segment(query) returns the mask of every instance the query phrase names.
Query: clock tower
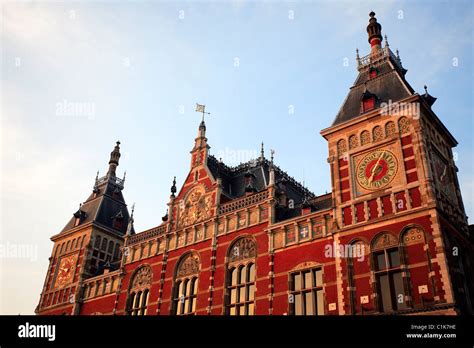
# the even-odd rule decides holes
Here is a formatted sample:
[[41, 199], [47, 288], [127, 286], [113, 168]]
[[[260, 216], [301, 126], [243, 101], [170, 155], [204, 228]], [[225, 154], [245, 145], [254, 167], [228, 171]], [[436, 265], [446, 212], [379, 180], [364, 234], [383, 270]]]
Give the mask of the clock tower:
[[[452, 149], [458, 143], [431, 108], [437, 99], [428, 93], [426, 85], [424, 94], [417, 94], [405, 78], [407, 71], [403, 66], [398, 51], [394, 53], [390, 47], [386, 36], [382, 46], [382, 27], [377, 21], [375, 13], [371, 11], [367, 30], [371, 53], [361, 58], [357, 49], [357, 65], [358, 75], [332, 125], [320, 132], [328, 140], [329, 152], [328, 160], [331, 170], [334, 223], [334, 230], [358, 233], [372, 229], [376, 233], [383, 231], [397, 231], [398, 227], [389, 225], [400, 223], [421, 226], [423, 219], [430, 221], [423, 230], [431, 230], [432, 235], [427, 237], [424, 249], [429, 253], [428, 260], [440, 268], [441, 282], [430, 279], [433, 301], [456, 302], [462, 307], [474, 291], [468, 287], [460, 270], [469, 268], [474, 262], [468, 252], [470, 235], [457, 177], [457, 169]], [[411, 303], [419, 289], [405, 289], [406, 303]], [[398, 243], [403, 244], [405, 236], [401, 234]], [[379, 287], [380, 283], [373, 282], [373, 287]], [[408, 269], [404, 277], [410, 277]]]
[[[122, 192], [124, 188], [125, 176], [121, 178], [117, 177], [116, 170], [119, 164], [120, 155], [120, 142], [117, 142], [110, 156], [109, 167], [106, 175], [102, 177], [96, 176], [92, 191], [86, 201], [82, 203], [61, 232], [50, 238], [54, 244], [45, 281], [36, 313], [41, 314], [78, 314], [80, 310], [82, 294], [82, 282], [86, 279], [109, 271], [119, 267], [121, 250], [129, 219], [129, 213]], [[133, 227], [129, 234], [134, 234]]]

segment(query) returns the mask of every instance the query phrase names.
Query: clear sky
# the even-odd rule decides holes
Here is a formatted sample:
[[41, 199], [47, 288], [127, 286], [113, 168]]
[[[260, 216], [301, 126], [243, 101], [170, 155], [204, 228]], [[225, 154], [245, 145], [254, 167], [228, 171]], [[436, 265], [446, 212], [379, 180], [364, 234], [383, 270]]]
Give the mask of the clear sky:
[[[474, 216], [473, 157], [473, 2], [462, 1], [356, 1], [197, 1], [181, 2], [145, 1], [5, 2], [1, 3], [1, 180], [0, 221], [2, 246], [32, 247], [28, 257], [5, 255], [0, 259], [0, 314], [32, 314], [39, 299], [52, 247], [51, 236], [59, 232], [91, 191], [96, 171], [105, 174], [109, 157], [116, 140], [121, 140], [122, 156], [117, 174], [127, 171], [124, 195], [129, 204], [136, 202], [135, 220], [137, 232], [158, 225], [165, 212], [173, 175], [181, 185], [189, 169], [190, 153], [201, 117], [194, 110], [195, 102], [203, 103], [212, 114], [207, 118], [207, 137], [213, 153], [232, 166], [259, 153], [260, 142], [264, 141], [267, 155], [274, 148], [276, 164], [319, 194], [331, 190], [326, 143], [318, 132], [330, 125], [356, 76], [355, 48], [365, 55], [369, 52], [366, 29], [369, 11], [374, 10], [392, 49], [399, 49], [402, 62], [408, 71], [407, 78], [415, 90], [422, 93], [424, 83], [438, 100], [432, 108], [460, 143], [456, 149], [460, 183], [468, 216]], [[64, 106], [77, 107], [71, 114]]]

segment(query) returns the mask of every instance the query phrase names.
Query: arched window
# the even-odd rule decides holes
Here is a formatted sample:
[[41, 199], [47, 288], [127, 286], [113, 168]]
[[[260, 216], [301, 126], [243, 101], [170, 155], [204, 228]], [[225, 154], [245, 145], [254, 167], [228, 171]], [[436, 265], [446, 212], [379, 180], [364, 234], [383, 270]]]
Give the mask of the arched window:
[[94, 247], [95, 249], [99, 249], [100, 248], [101, 238], [101, 237], [97, 235], [95, 238]]
[[107, 245], [107, 240], [108, 242], [107, 238], [103, 238], [101, 246], [101, 250], [104, 251], [106, 251]]
[[380, 312], [390, 312], [402, 309], [407, 308], [405, 296], [406, 294], [402, 274], [400, 251], [397, 238], [391, 234], [387, 233], [383, 233], [376, 237], [372, 243], [372, 265], [375, 277], [377, 298], [377, 307]]
[[112, 240], [110, 241], [109, 242], [108, 248], [107, 252], [110, 254], [114, 253], [113, 252], [114, 244]]
[[116, 260], [120, 259], [119, 258], [120, 252], [120, 244], [118, 243], [116, 243], [114, 251], [113, 259]]
[[196, 307], [198, 288], [198, 279], [200, 268], [200, 261], [198, 255], [194, 253], [187, 253], [178, 263], [175, 275], [172, 311], [173, 314], [181, 315], [194, 314], [196, 311]]
[[146, 265], [140, 267], [136, 272], [131, 281], [129, 289], [129, 296], [127, 306], [127, 313], [130, 315], [146, 315], [147, 311], [148, 299], [153, 277], [152, 271], [150, 266]]
[[361, 134], [360, 136], [361, 140], [361, 145], [365, 145], [369, 143], [370, 143], [370, 135], [368, 131], [366, 130], [364, 130]]
[[226, 290], [225, 300], [226, 304], [226, 314], [235, 315], [253, 315], [255, 312], [255, 285], [256, 273], [255, 260], [257, 252], [256, 243], [250, 238], [247, 237], [238, 239], [229, 247], [228, 256]]

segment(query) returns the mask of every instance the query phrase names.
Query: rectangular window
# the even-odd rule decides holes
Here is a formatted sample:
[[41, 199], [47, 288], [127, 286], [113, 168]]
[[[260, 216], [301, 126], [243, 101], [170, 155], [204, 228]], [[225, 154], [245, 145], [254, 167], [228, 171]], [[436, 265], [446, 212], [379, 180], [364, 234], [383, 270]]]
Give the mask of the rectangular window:
[[393, 248], [391, 249], [385, 249], [382, 251], [373, 253], [374, 261], [375, 273], [377, 284], [377, 291], [379, 299], [379, 310], [382, 312], [390, 312], [407, 308], [405, 300], [405, 294], [402, 273], [400, 267], [400, 256], [398, 248]]
[[324, 302], [323, 289], [322, 268], [315, 268], [291, 273], [290, 278], [289, 313], [295, 315], [324, 315]]
[[238, 265], [228, 270], [228, 280], [227, 291], [228, 297], [226, 301], [227, 313], [231, 315], [253, 315], [255, 310], [255, 264], [249, 263], [246, 265]]

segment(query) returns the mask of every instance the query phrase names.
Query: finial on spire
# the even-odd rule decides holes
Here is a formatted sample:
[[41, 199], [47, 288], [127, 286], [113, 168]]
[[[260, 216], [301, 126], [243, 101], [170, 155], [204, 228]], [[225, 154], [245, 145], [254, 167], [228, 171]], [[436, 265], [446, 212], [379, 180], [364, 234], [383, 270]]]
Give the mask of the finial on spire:
[[128, 172], [124, 171], [122, 182], [122, 185], [124, 183], [126, 178], [126, 173]]
[[368, 34], [368, 41], [371, 45], [372, 53], [376, 53], [381, 47], [380, 46], [382, 40], [382, 36], [381, 32], [382, 26], [378, 23], [376, 18], [375, 17], [375, 12], [371, 11], [369, 14], [370, 18], [369, 23], [366, 29]]
[[270, 151], [271, 155], [271, 159], [270, 161], [273, 165], [274, 158], [275, 150], [271, 149]]
[[99, 171], [97, 171], [94, 183], [93, 191], [94, 193], [98, 193], [99, 192], [98, 187], [98, 183]]
[[428, 92], [427, 87], [428, 86], [424, 85], [425, 93], [423, 96], [423, 97], [430, 107], [434, 104], [437, 99], [438, 98], [431, 96]]
[[264, 157], [264, 144], [262, 141], [261, 146], [261, 150], [260, 157], [263, 161]]
[[389, 47], [388, 39], [386, 34], [384, 35], [385, 43], [385, 47]]
[[112, 151], [110, 155], [109, 166], [108, 176], [113, 176], [114, 178], [116, 174], [115, 172], [116, 168], [119, 164], [119, 160], [121, 156], [120, 151], [120, 141], [117, 141], [113, 151]]
[[175, 198], [173, 197], [175, 197], [175, 193], [177, 192], [176, 185], [176, 177], [175, 175], [173, 181], [170, 191], [171, 189], [171, 197]]

